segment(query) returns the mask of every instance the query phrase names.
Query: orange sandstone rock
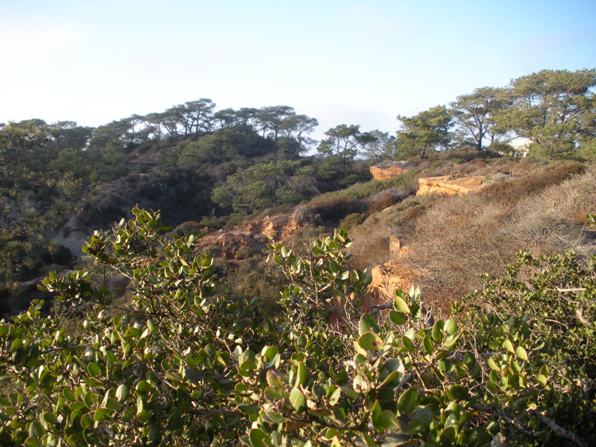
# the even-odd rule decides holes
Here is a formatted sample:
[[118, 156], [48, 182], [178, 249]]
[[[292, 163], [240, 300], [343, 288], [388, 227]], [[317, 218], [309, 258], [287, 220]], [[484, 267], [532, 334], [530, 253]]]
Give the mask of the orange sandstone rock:
[[240, 260], [254, 255], [265, 249], [270, 241], [283, 242], [290, 238], [300, 228], [301, 222], [295, 211], [291, 212], [286, 211], [270, 215], [264, 215], [242, 223], [226, 231], [222, 230], [209, 233], [195, 242], [196, 251], [208, 251], [212, 256]]
[[392, 178], [402, 174], [406, 172], [406, 169], [404, 165], [398, 162], [383, 162], [377, 165], [371, 165], [369, 168], [371, 174], [374, 180], [384, 180]]
[[393, 235], [389, 235], [389, 252], [391, 256], [399, 256], [401, 253], [402, 248], [401, 244], [401, 240], [397, 237]]
[[372, 282], [369, 286], [369, 292], [377, 303], [381, 303], [391, 301], [395, 296], [395, 292], [399, 290], [408, 291], [420, 275], [417, 271], [406, 265], [395, 260], [389, 260], [383, 264], [375, 267], [371, 271]]
[[480, 191], [484, 187], [486, 183], [484, 176], [472, 176], [453, 178], [450, 176], [441, 176], [437, 177], [418, 178], [419, 187], [416, 195], [419, 196], [436, 194], [449, 196], [467, 194], [467, 193]]

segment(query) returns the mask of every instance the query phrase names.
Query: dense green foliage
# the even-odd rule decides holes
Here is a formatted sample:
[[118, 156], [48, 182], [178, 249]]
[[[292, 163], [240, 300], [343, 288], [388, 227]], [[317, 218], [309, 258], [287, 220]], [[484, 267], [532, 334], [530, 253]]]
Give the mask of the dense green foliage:
[[[595, 159], [593, 94], [596, 83], [595, 69], [574, 70], [545, 70], [515, 79], [506, 88], [477, 88], [473, 93], [459, 96], [449, 107], [438, 106], [409, 117], [400, 116], [401, 126], [395, 137], [378, 130], [362, 131], [358, 125], [341, 124], [328, 129], [317, 146], [311, 136], [318, 123], [316, 119], [296, 112], [289, 106], [216, 110], [214, 101], [204, 98], [174, 106], [162, 112], [131, 116], [94, 128], [79, 126], [70, 120], [50, 124], [38, 119], [0, 125], [0, 311], [7, 311], [6, 298], [18, 295], [24, 284], [47, 273], [53, 263], [66, 269], [79, 253], [81, 239], [97, 226], [105, 228], [122, 217], [129, 217], [132, 206], [161, 210], [163, 221], [174, 226], [193, 220], [209, 226], [221, 226], [232, 213], [237, 218], [269, 207], [295, 203], [369, 179], [357, 159], [364, 158], [370, 161], [417, 156], [422, 160], [434, 151], [470, 145], [503, 153], [514, 153], [505, 143], [517, 135], [531, 140], [530, 156], [538, 159], [567, 157], [589, 160]], [[65, 242], [72, 230], [82, 235], [76, 243]]]
[[[51, 308], [36, 300], [27, 311], [0, 325], [0, 362], [3, 371], [0, 416], [0, 438], [3, 445], [250, 445], [254, 446], [311, 445], [488, 445], [496, 435], [512, 445], [585, 445], [594, 440], [594, 349], [589, 342], [594, 337], [594, 260], [582, 264], [572, 254], [536, 260], [524, 254], [501, 280], [488, 283], [483, 292], [468, 298], [466, 308], [444, 320], [425, 309], [418, 290], [397, 294], [393, 303], [374, 307], [362, 315], [360, 300], [369, 281], [365, 273], [350, 269], [344, 249], [349, 243], [341, 231], [315, 242], [304, 257], [281, 245], [272, 245], [270, 259], [286, 279], [278, 300], [279, 311], [273, 315], [259, 297], [232, 298], [220, 290], [211, 259], [194, 253], [193, 238], [167, 237], [157, 214], [135, 209], [135, 220], [123, 221], [110, 233], [94, 233], [85, 250], [96, 260], [98, 276], [77, 270], [64, 276], [52, 274], [43, 283], [56, 297]], [[129, 278], [126, 302], [114, 298], [105, 284], [113, 273]]]
[[[363, 179], [362, 170], [332, 158], [322, 163], [311, 157], [299, 157], [313, 144], [309, 135], [317, 124], [316, 119], [296, 114], [292, 108], [284, 106], [250, 109], [214, 111], [215, 104], [206, 98], [143, 117], [136, 115], [95, 128], [80, 127], [73, 122], [46, 123], [42, 119], [0, 124], [0, 314], [14, 310], [8, 301], [19, 295], [27, 282], [40, 277], [54, 266], [69, 267], [79, 253], [80, 241], [96, 227], [105, 228], [123, 217], [130, 216], [130, 210], [135, 204], [148, 209], [159, 209], [165, 222], [171, 226], [207, 218], [209, 224], [224, 222], [229, 213], [249, 214], [267, 207], [295, 203], [307, 199], [320, 192], [332, 190]], [[77, 233], [78, 241], [66, 242], [73, 231]], [[225, 191], [232, 192], [234, 199], [228, 201]], [[268, 177], [260, 175], [267, 168]], [[268, 183], [264, 186], [258, 182], [263, 179]]]
[[[513, 321], [518, 321], [526, 330], [525, 336], [537, 347], [533, 354], [537, 362], [557, 371], [559, 382], [548, 387], [542, 397], [542, 406], [548, 409], [549, 416], [594, 443], [596, 439], [596, 403], [594, 392], [594, 378], [596, 374], [596, 348], [591, 340], [595, 337], [596, 321], [596, 264], [594, 256], [586, 266], [576, 263], [573, 252], [547, 258], [535, 258], [522, 251], [516, 260], [498, 280], [486, 281], [484, 290], [478, 294], [462, 300], [463, 307], [470, 317], [474, 327], [480, 327], [492, 318], [498, 318], [501, 322], [505, 316]], [[478, 350], [491, 350], [495, 345], [489, 334], [480, 333], [474, 338]], [[527, 426], [536, 431], [534, 436], [550, 438], [548, 433], [540, 433], [540, 425], [532, 423]]]
[[111, 179], [121, 171], [122, 156], [116, 151], [82, 151], [84, 146], [91, 133], [91, 129], [76, 126], [73, 122], [62, 122], [50, 125], [40, 120], [29, 120], [0, 127], [0, 294], [4, 285], [28, 279], [40, 273], [40, 265], [54, 263], [68, 263], [71, 256], [55, 257], [60, 248], [53, 245], [47, 237], [48, 232], [62, 225], [73, 209], [73, 204], [96, 182]]
[[[532, 143], [532, 154], [538, 158], [554, 158], [578, 154], [585, 159], [592, 159], [595, 129], [594, 112], [594, 89], [596, 85], [596, 69], [585, 69], [572, 72], [567, 70], [543, 70], [512, 80], [509, 86], [501, 88], [486, 87], [476, 89], [473, 93], [459, 96], [448, 108], [437, 106], [410, 117], [397, 116], [403, 125], [397, 134], [397, 154], [402, 158], [416, 154], [422, 159], [434, 150], [443, 150], [455, 142], [458, 146], [471, 145], [482, 151], [486, 145], [497, 151], [503, 150], [498, 146], [517, 136], [528, 138]], [[451, 125], [455, 125], [455, 133], [449, 132]]]
[[408, 157], [416, 155], [421, 159], [426, 158], [431, 151], [439, 149], [444, 150], [449, 148], [450, 140], [450, 135], [449, 131], [452, 125], [452, 117], [446, 106], [436, 106], [411, 117], [397, 116], [402, 124], [402, 128], [398, 133], [397, 145], [400, 157]]
[[484, 141], [488, 139], [491, 145], [495, 143], [495, 139], [498, 135], [495, 120], [500, 111], [511, 105], [511, 101], [507, 89], [486, 87], [474, 90], [473, 94], [461, 95], [450, 105], [453, 111], [453, 115], [458, 125], [458, 135], [463, 144], [473, 144], [478, 150], [482, 150]]
[[[345, 218], [362, 219], [366, 209], [380, 209], [410, 194], [419, 168], [386, 181], [368, 181], [367, 162], [415, 156], [422, 160], [434, 151], [469, 145], [507, 153], [510, 136], [531, 138], [530, 157], [594, 160], [593, 70], [548, 70], [515, 79], [507, 88], [483, 88], [459, 97], [450, 107], [439, 106], [399, 120], [403, 123], [395, 138], [381, 131], [361, 132], [359, 125], [338, 125], [328, 130], [318, 146], [310, 137], [318, 121], [286, 106], [215, 110], [214, 102], [205, 98], [144, 116], [135, 115], [92, 129], [68, 121], [50, 124], [38, 119], [0, 125], [0, 314], [14, 314], [0, 323], [0, 445], [13, 446], [250, 445], [254, 446], [361, 445], [487, 445], [494, 441], [511, 445], [589, 445], [596, 442], [594, 319], [594, 258], [581, 260], [570, 254], [538, 259], [523, 253], [499, 280], [487, 281], [485, 289], [464, 298], [447, 318], [426, 309], [417, 290], [399, 294], [391, 304], [363, 307], [369, 279], [365, 272], [353, 269], [344, 250], [350, 244], [342, 230], [315, 242], [304, 252], [272, 243], [269, 259], [275, 268], [266, 294], [251, 295], [258, 287], [234, 288], [231, 284], [260, 276], [264, 267], [254, 258], [222, 279], [211, 257], [197, 253], [194, 238], [203, 225], [217, 227], [270, 207], [310, 202], [303, 208], [328, 228]], [[131, 215], [107, 232], [96, 231], [85, 246], [86, 256], [75, 271], [80, 241], [95, 228], [106, 230]], [[42, 296], [27, 308], [32, 287], [44, 276]]]
[[596, 85], [596, 69], [571, 72], [564, 70], [544, 70], [513, 80], [509, 92], [512, 103], [511, 107], [504, 108], [496, 115], [497, 125], [503, 130], [511, 130], [520, 135], [530, 138], [552, 157], [558, 153], [572, 152], [576, 146], [594, 137], [594, 102], [593, 89]]
[[242, 213], [256, 209], [261, 209], [284, 204], [297, 203], [310, 198], [319, 193], [313, 167], [299, 161], [281, 160], [274, 162], [266, 162], [255, 164], [246, 169], [229, 176], [224, 184], [214, 189], [212, 198], [220, 207]]

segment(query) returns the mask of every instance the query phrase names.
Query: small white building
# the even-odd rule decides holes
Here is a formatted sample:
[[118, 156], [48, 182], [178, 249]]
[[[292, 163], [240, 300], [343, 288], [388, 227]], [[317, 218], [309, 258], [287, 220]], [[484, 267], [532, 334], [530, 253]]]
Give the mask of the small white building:
[[522, 157], [526, 157], [528, 154], [530, 146], [535, 142], [531, 139], [526, 137], [516, 137], [512, 139], [507, 143], [514, 149], [514, 156]]

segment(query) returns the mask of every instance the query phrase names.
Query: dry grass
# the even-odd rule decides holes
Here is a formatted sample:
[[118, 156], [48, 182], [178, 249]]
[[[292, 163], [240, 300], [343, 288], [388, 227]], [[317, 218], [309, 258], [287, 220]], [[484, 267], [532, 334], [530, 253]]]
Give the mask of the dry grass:
[[368, 217], [360, 224], [350, 229], [349, 235], [352, 241], [352, 245], [349, 250], [352, 257], [352, 263], [355, 267], [363, 269], [378, 265], [389, 259], [389, 236], [392, 235], [406, 239], [408, 234], [412, 232], [416, 219], [424, 214], [425, 212], [438, 198], [430, 196], [411, 196], [396, 205], [384, 209]]
[[492, 185], [481, 193], [443, 199], [430, 208], [428, 212], [415, 221], [415, 228], [409, 235], [410, 250], [404, 261], [423, 272], [422, 286], [425, 290], [425, 296], [437, 304], [445, 306], [451, 303], [453, 298], [480, 286], [480, 278], [483, 273], [494, 275], [499, 274], [519, 249], [528, 249], [535, 254], [544, 254], [573, 249], [583, 254], [594, 251], [593, 236], [577, 217], [593, 211], [595, 200], [594, 188], [596, 173], [594, 168], [582, 175], [580, 165], [567, 163], [541, 167], [524, 177]]
[[367, 206], [367, 211], [370, 213], [380, 211], [400, 202], [409, 196], [415, 194], [416, 190], [415, 185], [411, 184], [404, 187], [398, 188], [391, 188], [372, 195], [364, 200]]
[[355, 184], [345, 189], [322, 194], [299, 206], [304, 214], [312, 214], [319, 223], [328, 227], [338, 226], [343, 219], [350, 215], [366, 215], [372, 212], [378, 211], [399, 202], [416, 191], [417, 170], [412, 170], [388, 180], [380, 181], [373, 180]]
[[516, 236], [519, 242], [527, 241], [531, 244], [528, 248], [540, 253], [551, 253], [572, 248], [580, 255], [586, 256], [594, 252], [596, 247], [595, 234], [588, 229], [586, 223], [586, 216], [596, 211], [596, 166], [582, 175], [578, 175], [558, 185], [548, 187], [542, 193], [535, 197], [524, 198], [518, 203], [519, 217], [511, 224], [512, 230], [512, 238]]
[[[515, 202], [524, 197], [542, 190], [548, 186], [557, 184], [574, 175], [582, 173], [586, 168], [581, 164], [576, 162], [563, 162], [537, 165], [529, 162], [523, 162], [510, 168], [511, 176], [514, 181], [506, 182], [497, 182], [490, 185], [481, 193], [481, 198], [492, 201], [507, 202]], [[475, 174], [478, 175], [488, 175], [489, 173]], [[499, 172], [503, 172], [502, 168]]]
[[343, 199], [358, 200], [366, 198], [376, 193], [393, 188], [414, 187], [416, 182], [418, 170], [412, 169], [401, 175], [385, 180], [380, 181], [374, 180], [354, 184], [347, 188], [322, 194], [312, 199], [309, 204], [316, 206], [321, 202], [326, 203], [334, 200]]

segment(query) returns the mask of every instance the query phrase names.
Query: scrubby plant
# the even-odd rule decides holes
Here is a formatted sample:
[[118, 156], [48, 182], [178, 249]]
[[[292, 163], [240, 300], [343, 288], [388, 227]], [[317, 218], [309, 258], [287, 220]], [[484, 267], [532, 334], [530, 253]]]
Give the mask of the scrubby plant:
[[[129, 278], [130, 304], [124, 308], [117, 308], [105, 287], [95, 287], [86, 272], [74, 272], [65, 276], [49, 275], [44, 282], [45, 287], [57, 296], [53, 314], [44, 315], [42, 302], [35, 301], [28, 310], [0, 329], [2, 336], [2, 364], [13, 387], [2, 400], [2, 445], [138, 445], [149, 444], [186, 445], [206, 442], [213, 438], [213, 424], [225, 425], [233, 439], [241, 419], [232, 407], [229, 411], [216, 402], [225, 402], [234, 385], [235, 366], [230, 360], [229, 339], [239, 341], [234, 334], [236, 327], [245, 326], [244, 337], [250, 337], [250, 329], [236, 311], [241, 308], [246, 316], [250, 315], [251, 303], [231, 302], [213, 294], [214, 274], [211, 258], [193, 255], [193, 238], [168, 240], [161, 234], [162, 228], [157, 216], [144, 211], [135, 211], [135, 220], [120, 223], [110, 236], [95, 232], [85, 250], [105, 266]], [[226, 327], [226, 334], [218, 332], [220, 324]]]
[[[387, 308], [389, 319], [375, 318], [371, 312], [361, 317], [355, 330], [343, 334], [344, 344], [350, 347], [339, 363], [334, 356], [320, 358], [312, 347], [319, 346], [317, 334], [309, 323], [299, 331], [307, 341], [295, 347], [289, 358], [257, 358], [256, 377], [266, 376], [266, 384], [248, 380], [246, 386], [252, 391], [250, 400], [260, 408], [249, 437], [255, 445], [487, 445], [496, 437], [510, 445], [558, 445], [562, 442], [584, 446], [593, 435], [593, 354], [589, 341], [594, 332], [594, 278], [590, 267], [582, 267], [569, 255], [542, 259], [524, 294], [523, 279], [510, 279], [521, 266], [536, 266], [536, 261], [524, 254], [503, 280], [488, 285], [482, 296], [493, 301], [496, 309], [487, 312], [471, 307], [450, 320], [434, 319], [420, 301], [420, 290], [412, 289], [408, 295], [399, 292], [392, 304], [374, 307], [372, 312]], [[568, 334], [550, 330], [553, 323], [548, 317], [560, 318], [565, 302], [559, 298], [557, 304], [543, 305], [550, 286], [566, 284], [561, 294], [571, 290], [582, 293], [567, 312]], [[520, 300], [498, 307], [497, 298], [506, 292], [520, 296]], [[300, 261], [288, 260], [289, 267]], [[531, 308], [527, 316], [522, 310]]]
[[[561, 287], [557, 278], [568, 278], [565, 289], [584, 289], [573, 298], [585, 322], [567, 336], [576, 344], [550, 336], [533, 313], [526, 319], [514, 303], [486, 311], [480, 308], [441, 320], [425, 309], [418, 289], [398, 294], [392, 303], [375, 305], [362, 315], [360, 303], [369, 281], [367, 273], [352, 269], [344, 249], [350, 244], [342, 230], [315, 242], [306, 255], [273, 243], [270, 256], [285, 284], [279, 292], [279, 314], [264, 313], [260, 299], [231, 298], [219, 291], [211, 258], [195, 253], [193, 237], [166, 236], [157, 214], [135, 209], [133, 220], [120, 222], [111, 233], [95, 233], [84, 248], [106, 271], [112, 270], [129, 278], [127, 305], [115, 301], [99, 279], [81, 271], [48, 276], [43, 285], [57, 297], [50, 310], [36, 300], [27, 311], [0, 325], [0, 362], [3, 382], [0, 397], [0, 444], [5, 445], [48, 446], [221, 445], [283, 446], [344, 445], [488, 445], [498, 436], [513, 445], [565, 442], [586, 445], [595, 430], [589, 424], [593, 401], [579, 390], [594, 377], [589, 350], [576, 355], [574, 350], [593, 333], [594, 273], [570, 257], [543, 260], [526, 293], [507, 278], [485, 290], [492, 299], [513, 286], [527, 304], [546, 297], [552, 286]], [[571, 395], [576, 413], [575, 423], [559, 413], [569, 402]], [[561, 319], [556, 306], [541, 306], [545, 318]], [[534, 265], [526, 256], [520, 265]]]
[[[537, 347], [532, 354], [534, 363], [546, 371], [553, 370], [553, 376], [541, 394], [541, 412], [536, 407], [528, 408], [528, 412], [538, 419], [527, 423], [532, 435], [527, 437], [538, 443], [556, 445], [561, 441], [548, 430], [553, 428], [550, 418], [583, 435], [593, 444], [596, 440], [596, 407], [594, 381], [596, 374], [596, 348], [592, 341], [596, 334], [595, 267], [596, 256], [583, 263], [578, 261], [573, 252], [547, 257], [534, 257], [523, 250], [498, 280], [486, 280], [482, 291], [464, 298], [454, 309], [468, 315], [469, 337], [473, 337], [475, 347], [481, 351], [490, 351], [494, 343], [489, 332], [482, 330], [488, 325], [496, 327], [514, 321], [526, 328], [524, 337]], [[539, 379], [546, 382], [546, 375], [542, 376], [539, 370]]]

